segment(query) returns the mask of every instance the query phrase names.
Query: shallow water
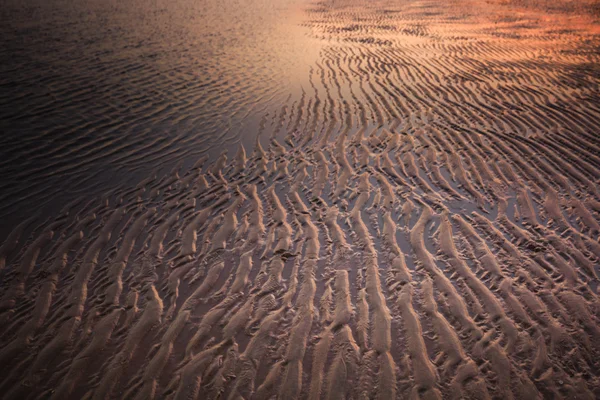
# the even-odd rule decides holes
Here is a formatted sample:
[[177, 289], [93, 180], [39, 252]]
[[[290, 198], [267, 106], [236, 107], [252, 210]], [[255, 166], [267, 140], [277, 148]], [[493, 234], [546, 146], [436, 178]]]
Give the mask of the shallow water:
[[0, 397], [8, 399], [235, 399], [574, 398], [600, 398], [600, 243], [600, 79], [600, 22], [560, 2], [545, 10], [544, 1], [414, 0], [349, 0], [268, 2], [251, 1], [40, 3], [36, 8], [10, 2], [1, 9], [7, 63], [2, 65], [0, 175], [0, 310]]
[[[589, 64], [596, 60], [594, 27], [589, 22], [528, 11], [516, 14], [506, 9], [471, 7], [464, 2], [448, 3], [413, 1], [403, 3], [319, 2], [305, 0], [187, 1], [84, 1], [75, 3], [61, 0], [23, 2], [7, 0], [0, 11], [0, 34], [2, 63], [0, 67], [0, 215], [5, 221], [0, 238], [31, 212], [55, 213], [64, 203], [82, 195], [96, 197], [120, 184], [130, 186], [155, 173], [163, 174], [178, 165], [190, 166], [205, 154], [213, 160], [224, 150], [233, 156], [239, 143], [251, 148], [259, 135], [265, 143], [270, 136], [311, 135], [317, 140], [331, 139], [344, 130], [355, 132], [361, 127], [405, 126], [423, 118], [461, 125], [475, 123], [479, 129], [507, 125], [533, 135], [540, 129], [571, 129], [569, 122], [553, 116], [548, 123], [538, 123], [540, 106], [564, 107], [583, 106], [596, 100], [597, 75]], [[520, 113], [497, 125], [489, 116], [515, 110]], [[453, 121], [448, 121], [448, 107], [452, 108]], [[553, 93], [557, 84], [567, 90]]]
[[215, 157], [224, 149], [234, 149], [237, 143], [253, 144], [261, 119], [278, 109], [290, 96], [298, 93], [309, 64], [314, 62], [316, 51], [302, 27], [301, 1], [291, 0], [273, 2], [262, 0], [95, 1], [4, 1], [0, 13], [0, 131], [1, 216], [31, 207], [40, 208], [50, 197], [65, 201], [75, 193], [89, 192], [97, 195], [119, 183], [135, 183], [158, 168], [166, 171], [182, 160], [190, 162], [207, 153]]

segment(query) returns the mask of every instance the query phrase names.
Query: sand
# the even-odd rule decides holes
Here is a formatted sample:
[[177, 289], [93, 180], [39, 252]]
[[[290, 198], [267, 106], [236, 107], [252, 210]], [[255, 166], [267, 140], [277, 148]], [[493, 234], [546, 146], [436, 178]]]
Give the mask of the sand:
[[4, 399], [385, 399], [600, 398], [600, 301], [598, 294], [600, 259], [600, 135], [598, 28], [593, 16], [568, 2], [549, 5], [544, 1], [411, 0], [407, 2], [342, 0], [303, 5], [305, 35], [322, 46], [300, 98], [290, 95], [276, 113], [262, 119], [258, 133], [230, 148], [214, 150], [167, 171], [152, 173], [134, 185], [119, 184], [100, 198], [76, 196], [54, 215], [33, 214], [10, 227], [0, 247], [0, 397]]

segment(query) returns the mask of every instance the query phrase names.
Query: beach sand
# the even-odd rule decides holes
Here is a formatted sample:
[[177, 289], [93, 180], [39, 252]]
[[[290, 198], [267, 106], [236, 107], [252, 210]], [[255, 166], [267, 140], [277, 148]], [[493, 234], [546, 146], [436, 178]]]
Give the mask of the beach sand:
[[599, 30], [594, 15], [569, 4], [547, 8], [545, 3], [465, 0], [391, 1], [334, 0], [308, 4], [302, 24], [308, 39], [322, 44], [301, 96], [292, 96], [248, 139], [162, 173], [150, 174], [138, 183], [116, 185], [101, 198], [76, 196], [53, 215], [32, 214], [10, 229], [0, 248], [0, 398], [5, 399], [405, 399], [526, 399], [545, 398], [594, 399], [600, 397], [600, 300], [597, 293], [600, 262], [600, 103]]

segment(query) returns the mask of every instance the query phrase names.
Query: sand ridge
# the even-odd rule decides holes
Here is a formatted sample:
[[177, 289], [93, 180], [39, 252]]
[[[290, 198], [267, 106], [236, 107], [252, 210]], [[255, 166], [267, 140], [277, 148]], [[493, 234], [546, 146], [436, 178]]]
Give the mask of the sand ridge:
[[5, 399], [205, 399], [388, 399], [595, 398], [599, 397], [600, 305], [597, 292], [600, 251], [600, 158], [598, 84], [583, 66], [599, 59], [587, 45], [596, 39], [582, 30], [555, 33], [532, 13], [508, 19], [507, 9], [495, 4], [485, 16], [476, 14], [476, 1], [368, 1], [315, 2], [307, 11], [310, 34], [327, 42], [310, 75], [311, 88], [282, 106], [278, 114], [263, 119], [252, 149], [244, 142], [212, 159], [203, 156], [164, 174], [152, 174], [134, 186], [121, 185], [97, 200], [77, 199], [46, 221], [34, 215], [14, 227], [0, 247], [0, 364], [7, 366], [0, 379], [0, 392]]

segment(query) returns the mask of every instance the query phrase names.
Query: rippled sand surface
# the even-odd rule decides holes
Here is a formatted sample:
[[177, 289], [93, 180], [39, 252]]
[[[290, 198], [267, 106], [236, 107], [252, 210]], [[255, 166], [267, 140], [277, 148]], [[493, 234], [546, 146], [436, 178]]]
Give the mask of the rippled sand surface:
[[[10, 399], [470, 399], [600, 398], [600, 300], [597, 293], [600, 261], [600, 79], [598, 15], [571, 2], [517, 1], [338, 1], [273, 3], [250, 1], [153, 3], [140, 14], [139, 3], [94, 3], [26, 8], [11, 4], [1, 14], [12, 37], [2, 36], [12, 61], [2, 66], [2, 142], [0, 206], [6, 222], [0, 254], [0, 397]], [[28, 24], [37, 11], [45, 23]]]

